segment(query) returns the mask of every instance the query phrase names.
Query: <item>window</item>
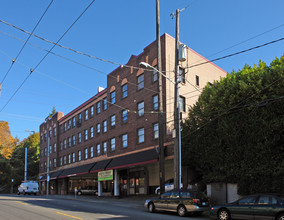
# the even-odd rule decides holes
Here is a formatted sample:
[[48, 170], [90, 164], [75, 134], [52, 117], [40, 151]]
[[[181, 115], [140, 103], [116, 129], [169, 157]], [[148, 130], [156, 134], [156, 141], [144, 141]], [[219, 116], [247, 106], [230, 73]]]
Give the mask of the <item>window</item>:
[[73, 127], [77, 126], [76, 125], [76, 118], [74, 116], [72, 122], [73, 120]]
[[122, 137], [122, 147], [124, 148], [128, 146], [128, 134], [123, 134]]
[[53, 161], [53, 167], [56, 168], [56, 158], [54, 158]]
[[94, 128], [92, 127], [90, 127], [90, 138], [93, 138], [94, 132]]
[[97, 155], [99, 156], [101, 153], [101, 149], [99, 148], [101, 148], [100, 144], [97, 144]]
[[56, 126], [55, 128], [54, 126], [54, 136], [56, 136], [57, 130]]
[[69, 119], [68, 122], [68, 131], [71, 127], [71, 119]]
[[179, 70], [178, 81], [182, 83], [185, 83], [185, 69], [180, 67]]
[[[158, 72], [155, 70], [153, 70], [152, 73], [152, 82], [154, 82], [158, 80]], [[157, 69], [157, 66], [153, 67]]]
[[186, 112], [184, 111], [186, 111], [185, 102], [185, 97], [181, 96], [179, 98], [179, 103], [180, 111]]
[[116, 119], [115, 115], [112, 115], [110, 118], [110, 124], [112, 128], [114, 128], [116, 123]]
[[82, 132], [78, 133], [78, 143], [81, 143], [82, 139], [81, 138], [81, 133]]
[[103, 121], [103, 132], [106, 133], [107, 131], [107, 120]]
[[139, 103], [138, 102], [137, 108], [139, 118], [140, 117], [144, 115], [144, 101]]
[[110, 93], [110, 103], [113, 104], [116, 102], [116, 95], [115, 91], [114, 91]]
[[64, 165], [63, 164], [63, 159], [64, 158], [60, 157], [60, 166]]
[[98, 115], [101, 111], [101, 103], [99, 102], [97, 103], [96, 104], [96, 112]]
[[93, 117], [94, 115], [94, 106], [91, 106], [90, 111], [90, 117]]
[[107, 142], [104, 142], [103, 145], [103, 153], [106, 154], [107, 152]]
[[90, 147], [90, 157], [94, 157], [94, 148], [92, 147]]
[[66, 154], [63, 158], [63, 161], [65, 165], [66, 163]]
[[88, 140], [88, 129], [86, 129], [85, 132], [85, 140]]
[[127, 97], [128, 93], [128, 89], [127, 84], [125, 84], [121, 87], [122, 91], [122, 99]]
[[111, 150], [114, 151], [115, 149], [115, 138], [112, 138], [111, 141]]
[[153, 137], [154, 139], [158, 139], [159, 135], [159, 127], [158, 123], [154, 123], [156, 124], [153, 124]]
[[52, 152], [52, 145], [50, 145], [49, 148], [49, 154], [53, 153]]
[[60, 151], [64, 150], [63, 149], [63, 142], [60, 142]]
[[50, 130], [49, 133], [49, 137], [52, 137], [52, 130]]
[[76, 156], [74, 151], [72, 154], [72, 162], [75, 163], [76, 161]]
[[104, 98], [103, 101], [103, 109], [104, 111], [107, 110], [107, 98]]
[[89, 117], [88, 113], [89, 113], [87, 108], [85, 111], [85, 121], [88, 120], [88, 115]]
[[199, 86], [199, 76], [196, 75], [195, 79], [196, 77], [196, 86]]
[[154, 95], [152, 98], [153, 104], [153, 110], [156, 111], [159, 109], [159, 96], [158, 95]]
[[139, 130], [138, 128], [138, 143], [143, 143], [144, 141], [144, 128], [140, 128]]
[[82, 153], [80, 149], [78, 152], [78, 161], [81, 161], [82, 159]]
[[67, 122], [65, 122], [64, 125], [64, 132], [67, 131]]
[[137, 89], [139, 90], [143, 88], [144, 88], [144, 74], [142, 74], [138, 76], [137, 79]]
[[247, 205], [254, 204], [256, 200], [256, 196], [250, 196], [239, 200], [239, 205]]
[[82, 114], [80, 112], [78, 115], [78, 123], [81, 123], [82, 121]]
[[101, 128], [99, 127], [101, 127], [99, 122], [96, 126], [96, 132], [98, 135], [101, 131]]
[[76, 138], [74, 134], [72, 137], [73, 143], [73, 147], [76, 143]]
[[53, 151], [55, 154], [56, 150], [56, 142], [53, 147]]
[[68, 154], [68, 163], [71, 164], [71, 154]]
[[68, 140], [68, 147], [71, 147], [72, 142], [71, 141], [71, 137], [69, 137]]
[[127, 111], [126, 109], [122, 111], [122, 123], [126, 123], [128, 120], [128, 109]]
[[86, 148], [84, 149], [85, 155], [85, 159], [88, 159], [88, 148]]
[[47, 156], [47, 148], [44, 148], [44, 156]]
[[64, 146], [63, 144], [65, 150], [66, 148], [66, 139], [64, 139]]

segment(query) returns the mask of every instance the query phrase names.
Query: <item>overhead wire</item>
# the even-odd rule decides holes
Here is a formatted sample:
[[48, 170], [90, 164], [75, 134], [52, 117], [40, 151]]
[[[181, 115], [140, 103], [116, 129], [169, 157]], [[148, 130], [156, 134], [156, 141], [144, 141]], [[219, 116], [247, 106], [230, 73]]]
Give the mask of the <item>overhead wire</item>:
[[[51, 48], [44, 56], [35, 67], [30, 69], [30, 74], [28, 75], [17, 89], [6, 103], [1, 109], [0, 111], [1, 113], [4, 109], [10, 102], [20, 89], [25, 83], [32, 74], [38, 67], [49, 54], [54, 48], [62, 39], [70, 30], [75, 24], [82, 16], [90, 7], [95, 1], [96, 0], [92, 0], [92, 1], [86, 8], [78, 17], [69, 27], [64, 33]], [[31, 35], [33, 35], [32, 33]]]
[[[2, 78], [1, 85], [2, 85], [6, 78], [13, 66], [15, 62], [18, 58], [22, 52], [27, 43], [31, 37], [32, 35], [29, 35], [27, 39], [26, 40], [18, 53], [14, 59], [12, 59], [12, 63], [10, 67], [6, 73], [3, 79]], [[33, 29], [31, 33], [32, 34], [33, 34], [36, 29], [40, 23], [43, 18], [50, 7], [54, 0], [51, 0], [51, 1], [42, 15]]]

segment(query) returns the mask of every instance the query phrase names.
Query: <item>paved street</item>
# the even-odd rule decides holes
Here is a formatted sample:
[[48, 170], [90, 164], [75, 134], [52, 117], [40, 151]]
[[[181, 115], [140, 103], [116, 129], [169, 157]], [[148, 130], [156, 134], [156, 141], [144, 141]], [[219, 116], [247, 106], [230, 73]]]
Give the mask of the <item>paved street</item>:
[[[111, 198], [81, 197], [67, 196], [49, 196], [48, 198], [44, 196], [28, 196], [6, 195], [0, 195], [0, 212], [1, 220], [9, 220], [22, 219], [27, 220], [38, 219], [42, 220], [49, 219], [83, 219], [85, 220], [104, 219], [161, 219], [165, 220], [172, 219], [183, 219], [175, 213], [148, 213], [143, 206], [144, 202], [143, 199], [132, 198], [116, 199]], [[188, 217], [185, 219], [200, 220], [205, 220], [209, 218], [205, 216], [199, 217]]]

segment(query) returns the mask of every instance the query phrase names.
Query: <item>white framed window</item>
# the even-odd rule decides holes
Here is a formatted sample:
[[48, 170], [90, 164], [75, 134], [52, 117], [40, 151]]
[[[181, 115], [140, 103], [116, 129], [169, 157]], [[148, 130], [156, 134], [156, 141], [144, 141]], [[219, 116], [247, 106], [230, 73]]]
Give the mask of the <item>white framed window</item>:
[[186, 110], [185, 97], [181, 96], [179, 98], [179, 103], [180, 111], [181, 111], [185, 112]]
[[75, 163], [76, 161], [76, 155], [74, 151], [72, 154], [72, 162]]
[[114, 91], [110, 93], [110, 103], [112, 104], [116, 103], [116, 95], [115, 91]]
[[100, 144], [97, 144], [97, 155], [98, 157], [101, 153], [101, 148]]
[[138, 102], [137, 108], [138, 116], [140, 117], [144, 115], [144, 101], [139, 103]]
[[55, 126], [54, 128], [54, 136], [56, 136], [57, 132], [57, 128]]
[[94, 126], [90, 127], [90, 138], [93, 138], [94, 134], [94, 128], [93, 127]]
[[110, 121], [111, 127], [115, 127], [116, 123], [116, 119], [115, 115], [113, 115], [110, 117]]
[[81, 143], [82, 139], [81, 140], [82, 136], [81, 138], [81, 133], [82, 132], [78, 133], [78, 143]]
[[114, 151], [115, 151], [115, 146], [116, 146], [115, 142], [116, 142], [115, 138], [112, 138], [111, 141], [111, 150]]
[[65, 138], [64, 141], [64, 149], [66, 149], [66, 144], [67, 146], [66, 140]]
[[53, 161], [53, 167], [56, 168], [56, 158], [54, 158]]
[[82, 121], [82, 114], [80, 112], [78, 115], [78, 123], [81, 123]]
[[72, 122], [73, 123], [73, 127], [77, 126], [76, 125], [76, 118], [74, 116]]
[[71, 127], [71, 119], [69, 119], [68, 122], [68, 131]]
[[153, 110], [156, 111], [159, 109], [159, 96], [158, 95], [154, 95], [152, 98], [153, 104]]
[[82, 159], [82, 153], [80, 149], [78, 152], [78, 161], [81, 161]]
[[68, 163], [71, 164], [71, 154], [68, 154]]
[[88, 120], [89, 112], [87, 108], [85, 111], [85, 121]]
[[101, 102], [97, 102], [96, 105], [96, 114], [100, 114], [101, 112]]
[[86, 148], [84, 149], [85, 153], [85, 159], [88, 159], [88, 148]]
[[101, 127], [99, 122], [96, 126], [96, 132], [98, 135], [101, 131]]
[[128, 134], [123, 134], [122, 137], [122, 147], [124, 148], [128, 146]]
[[55, 153], [57, 149], [56, 146], [56, 142], [53, 146], [53, 152]]
[[68, 139], [68, 146], [71, 147], [72, 143], [71, 138], [70, 136]]
[[65, 160], [67, 159], [66, 156], [67, 155], [64, 155], [63, 160], [63, 161], [65, 165], [67, 161]]
[[138, 76], [137, 79], [137, 89], [139, 90], [143, 88], [144, 88], [144, 74], [142, 74]]
[[74, 134], [72, 137], [73, 142], [73, 146], [76, 145], [76, 136]]
[[107, 142], [103, 142], [103, 153], [106, 154], [107, 152]]
[[49, 132], [49, 136], [51, 139], [52, 135], [52, 128]]
[[145, 139], [144, 138], [144, 128], [140, 128], [139, 130], [138, 128], [138, 143], [143, 143]]
[[103, 101], [103, 109], [104, 111], [107, 110], [107, 98], [104, 98]]
[[127, 97], [128, 95], [128, 88], [127, 84], [125, 84], [121, 87], [122, 93], [122, 99]]
[[107, 131], [107, 120], [103, 121], [103, 132], [106, 133]]
[[159, 135], [159, 125], [160, 124], [157, 123], [153, 124], [153, 137], [154, 139], [158, 139]]
[[93, 117], [94, 115], [94, 106], [91, 106], [90, 109], [90, 116]]
[[64, 158], [60, 157], [60, 166], [64, 165], [63, 164], [63, 159]]
[[85, 132], [85, 140], [88, 140], [88, 129], [86, 129]]
[[67, 122], [65, 122], [64, 125], [64, 133], [67, 129]]
[[185, 83], [185, 69], [181, 67], [179, 67], [179, 70], [178, 81], [182, 83]]
[[92, 145], [90, 148], [90, 157], [94, 157], [94, 147]]
[[128, 110], [124, 109], [124, 111], [123, 109], [121, 113], [122, 117], [122, 123], [127, 123], [128, 119]]

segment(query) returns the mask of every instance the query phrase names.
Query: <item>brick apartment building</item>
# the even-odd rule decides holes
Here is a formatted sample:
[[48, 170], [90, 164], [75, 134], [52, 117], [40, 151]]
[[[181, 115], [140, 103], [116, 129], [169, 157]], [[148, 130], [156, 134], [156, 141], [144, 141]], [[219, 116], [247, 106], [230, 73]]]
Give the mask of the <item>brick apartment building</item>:
[[[158, 90], [158, 72], [138, 68], [140, 62], [146, 62], [153, 66], [157, 65], [156, 50], [156, 41], [144, 48], [143, 52], [137, 56], [132, 55], [127, 65], [118, 67], [107, 76], [107, 89], [100, 88], [97, 94], [66, 115], [61, 112], [57, 112], [40, 125], [40, 188], [42, 193], [46, 193], [47, 173], [47, 157], [49, 148], [50, 178], [50, 194], [63, 194], [74, 193], [74, 189], [89, 186], [97, 186], [99, 195], [122, 195], [147, 194], [152, 193], [159, 184], [159, 166], [157, 150], [158, 144], [158, 106], [159, 101]], [[180, 63], [181, 82], [180, 87], [180, 104], [183, 118], [187, 116], [188, 107], [196, 102], [201, 91], [207, 82], [212, 82], [226, 76], [226, 72], [211, 62], [194, 68], [184, 68], [197, 63], [207, 61], [204, 57], [187, 47], [187, 60]], [[174, 126], [174, 85], [168, 80], [163, 77], [163, 89], [164, 125], [165, 165], [165, 179], [173, 178], [174, 172], [172, 131]], [[165, 33], [161, 38], [162, 58], [162, 70], [169, 78], [174, 79], [175, 61], [175, 39]]]

